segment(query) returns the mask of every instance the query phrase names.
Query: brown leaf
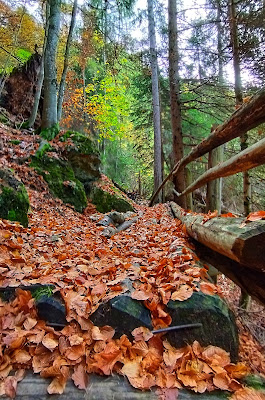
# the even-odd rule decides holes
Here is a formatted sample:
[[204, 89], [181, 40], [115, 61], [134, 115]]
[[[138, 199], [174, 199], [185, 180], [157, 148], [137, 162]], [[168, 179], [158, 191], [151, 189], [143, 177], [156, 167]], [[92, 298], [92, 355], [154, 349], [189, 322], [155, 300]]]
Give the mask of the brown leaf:
[[182, 285], [178, 290], [172, 293], [171, 298], [173, 301], [178, 300], [178, 301], [182, 301], [186, 300], [191, 297], [193, 293], [193, 289], [190, 286], [186, 285]]
[[72, 379], [75, 385], [76, 386], [80, 389], [86, 389], [86, 388], [88, 384], [88, 376], [85, 369], [85, 365], [84, 364], [80, 364], [74, 367], [74, 371], [72, 375]]
[[56, 339], [52, 333], [49, 333], [45, 335], [42, 341], [42, 343], [45, 347], [51, 351], [55, 349], [58, 345], [59, 343], [57, 337]]

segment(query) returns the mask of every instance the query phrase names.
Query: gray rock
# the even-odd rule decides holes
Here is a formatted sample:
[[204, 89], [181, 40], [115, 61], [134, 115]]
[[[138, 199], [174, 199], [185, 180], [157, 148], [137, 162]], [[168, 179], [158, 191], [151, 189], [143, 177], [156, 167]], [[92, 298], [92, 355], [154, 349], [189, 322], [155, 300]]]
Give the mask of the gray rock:
[[195, 340], [199, 341], [202, 346], [214, 345], [220, 347], [229, 352], [233, 363], [238, 359], [238, 333], [234, 316], [232, 312], [224, 301], [218, 296], [207, 295], [200, 292], [194, 292], [190, 299], [183, 301], [170, 301], [167, 306], [172, 319], [171, 326], [193, 323], [202, 323], [202, 328], [189, 329], [167, 333], [167, 338], [171, 344], [178, 348], [190, 343], [191, 344]]

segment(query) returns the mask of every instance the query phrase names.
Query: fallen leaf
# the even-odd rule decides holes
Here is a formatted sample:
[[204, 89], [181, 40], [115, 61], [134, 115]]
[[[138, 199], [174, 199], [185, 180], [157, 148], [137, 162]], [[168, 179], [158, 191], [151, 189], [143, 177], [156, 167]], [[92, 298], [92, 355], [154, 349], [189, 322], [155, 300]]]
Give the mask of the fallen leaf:
[[179, 300], [177, 301], [182, 301], [186, 300], [191, 297], [193, 293], [193, 289], [190, 286], [186, 285], [182, 285], [178, 290], [172, 293], [171, 298], [174, 301]]

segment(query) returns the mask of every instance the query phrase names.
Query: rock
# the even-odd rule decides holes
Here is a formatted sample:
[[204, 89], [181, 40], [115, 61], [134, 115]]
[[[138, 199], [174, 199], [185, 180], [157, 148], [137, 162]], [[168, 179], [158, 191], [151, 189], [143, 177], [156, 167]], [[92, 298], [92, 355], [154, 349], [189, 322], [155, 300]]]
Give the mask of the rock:
[[58, 299], [54, 297], [50, 297], [46, 295], [43, 295], [37, 300], [35, 302], [39, 318], [43, 320], [49, 325], [51, 325], [55, 327], [62, 327], [66, 325], [67, 324], [66, 317], [66, 312], [65, 305]]
[[265, 378], [261, 375], [249, 375], [242, 379], [244, 384], [257, 390], [261, 390], [265, 392]]
[[111, 325], [115, 330], [115, 335], [114, 337], [118, 338], [124, 334], [125, 334], [131, 337], [131, 332], [137, 327], [144, 326], [152, 330], [152, 325], [150, 313], [148, 309], [144, 306], [142, 302], [133, 299], [127, 295], [120, 295], [100, 305], [98, 309], [90, 316], [91, 321], [98, 326]]
[[99, 212], [106, 213], [115, 210], [119, 212], [133, 211], [133, 206], [119, 194], [111, 194], [103, 189], [95, 185], [94, 184], [90, 193], [91, 202], [94, 204]]
[[25, 187], [21, 181], [17, 178], [11, 170], [7, 169], [0, 169], [0, 216], [1, 218], [20, 222], [24, 227], [28, 227], [28, 212], [30, 204], [29, 201], [28, 194]]
[[172, 319], [171, 326], [193, 323], [202, 323], [202, 328], [189, 329], [168, 333], [166, 336], [171, 344], [178, 348], [184, 346], [188, 343], [192, 343], [195, 339], [203, 346], [214, 345], [220, 347], [229, 352], [233, 362], [236, 362], [238, 355], [238, 334], [235, 319], [233, 314], [225, 302], [220, 297], [203, 294], [202, 292], [194, 292], [190, 299], [183, 301], [169, 301], [167, 307]]
[[[90, 374], [88, 387], [84, 390], [80, 390], [68, 379], [64, 393], [60, 395], [53, 395], [52, 399], [69, 400], [67, 399], [84, 400], [141, 400], [159, 400], [161, 397], [155, 388], [147, 391], [143, 391], [136, 389], [130, 385], [128, 381], [125, 377], [114, 374], [110, 376], [103, 376], [92, 374]], [[52, 397], [47, 392], [47, 387], [49, 383], [46, 379], [41, 377], [37, 374], [27, 371], [26, 377], [19, 383], [16, 396], [16, 400], [48, 400]], [[186, 390], [179, 390], [178, 397], [170, 397], [171, 400], [226, 400], [232, 395], [223, 391], [214, 391], [210, 393], [205, 393], [201, 394]], [[7, 399], [7, 397], [3, 397], [3, 399]]]
[[114, 211], [108, 214], [109, 218], [111, 218], [115, 225], [117, 225], [117, 226], [121, 224], [125, 221], [125, 217], [124, 213], [116, 212], [118, 211]]
[[77, 179], [81, 181], [89, 191], [90, 183], [100, 177], [100, 173], [99, 169], [100, 163], [99, 153], [95, 147], [92, 141], [85, 135], [78, 132], [68, 131], [60, 138], [61, 142], [71, 138], [72, 144], [67, 145], [66, 149], [64, 154], [70, 163]]
[[51, 191], [53, 195], [61, 199], [64, 203], [68, 203], [73, 205], [75, 209], [79, 212], [83, 211], [87, 205], [87, 200], [83, 184], [76, 178], [72, 168], [70, 164], [66, 161], [56, 158], [52, 158], [45, 155], [41, 158], [34, 156], [32, 157], [31, 166], [35, 169], [38, 174], [42, 175], [44, 179], [48, 184]]

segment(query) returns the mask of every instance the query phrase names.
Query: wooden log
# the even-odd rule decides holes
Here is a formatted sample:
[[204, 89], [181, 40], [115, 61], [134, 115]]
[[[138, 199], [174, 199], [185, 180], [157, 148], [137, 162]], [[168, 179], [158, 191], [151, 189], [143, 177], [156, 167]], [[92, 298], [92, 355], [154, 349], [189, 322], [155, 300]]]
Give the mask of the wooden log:
[[216, 268], [224, 274], [240, 287], [252, 297], [263, 304], [265, 304], [265, 273], [262, 271], [255, 271], [245, 266], [234, 261], [227, 257], [217, 253], [214, 251], [196, 241], [195, 244], [195, 252], [199, 258], [201, 262], [207, 263]]
[[178, 172], [179, 169], [184, 167], [193, 161], [207, 153], [213, 149], [243, 134], [256, 127], [265, 121], [265, 86], [255, 94], [249, 102], [245, 103], [232, 114], [230, 118], [221, 125], [220, 125], [206, 138], [187, 155], [175, 165], [168, 176], [164, 179], [162, 183], [153, 195], [150, 201], [150, 206], [152, 205], [156, 197], [162, 188], [169, 179]]
[[216, 217], [204, 222], [204, 216], [192, 213], [188, 213], [175, 203], [171, 201], [171, 207], [174, 214], [186, 227], [187, 233], [193, 238], [202, 244], [223, 255], [243, 265], [256, 270], [265, 270], [265, 261], [264, 257], [265, 247], [265, 220], [261, 220], [247, 223], [243, 226], [245, 218], [226, 218]]
[[212, 168], [207, 171], [181, 193], [180, 192], [179, 197], [184, 196], [209, 182], [214, 180], [218, 178], [233, 175], [239, 172], [246, 171], [261, 165], [265, 163], [265, 139], [261, 140], [245, 150], [241, 152], [237, 155], [222, 163]]

